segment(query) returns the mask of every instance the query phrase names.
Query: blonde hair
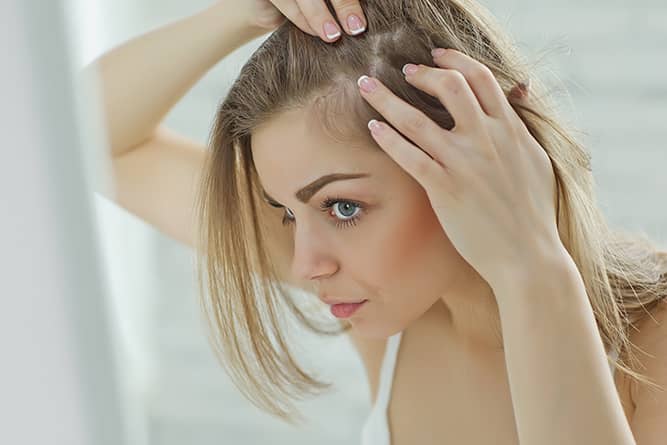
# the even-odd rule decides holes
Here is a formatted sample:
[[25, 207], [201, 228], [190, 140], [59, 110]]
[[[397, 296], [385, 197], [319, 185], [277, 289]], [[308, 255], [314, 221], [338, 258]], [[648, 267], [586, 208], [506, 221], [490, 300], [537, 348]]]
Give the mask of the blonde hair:
[[611, 231], [596, 204], [589, 155], [557, 118], [543, 86], [515, 51], [512, 44], [482, 7], [468, 0], [377, 0], [361, 2], [368, 22], [367, 33], [354, 37], [344, 36], [332, 45], [302, 32], [288, 21], [271, 34], [247, 61], [218, 110], [210, 139], [211, 153], [203, 175], [198, 200], [200, 227], [199, 289], [214, 349], [239, 390], [257, 407], [290, 423], [302, 419], [293, 401], [330, 387], [301, 369], [285, 336], [285, 308], [312, 332], [333, 336], [350, 328], [345, 322], [336, 330], [325, 330], [297, 305], [292, 296], [279, 282], [275, 266], [267, 254], [262, 222], [258, 215], [259, 185], [250, 146], [252, 131], [282, 111], [312, 106], [330, 136], [345, 140], [369, 136], [365, 124], [371, 118], [383, 118], [360, 98], [355, 81], [362, 73], [378, 77], [398, 96], [418, 108], [447, 130], [453, 127], [453, 118], [437, 100], [406, 83], [400, 69], [407, 62], [433, 65], [430, 49], [437, 47], [456, 48], [489, 67], [506, 93], [526, 79], [532, 80], [528, 101], [517, 102], [509, 96], [513, 107], [551, 159], [558, 186], [558, 226], [562, 241], [581, 272], [604, 346], [619, 345], [620, 353], [616, 368], [644, 383], [654, 384], [634, 370], [634, 358], [628, 336], [629, 327], [648, 313], [667, 295], [667, 253], [657, 251], [646, 238]]

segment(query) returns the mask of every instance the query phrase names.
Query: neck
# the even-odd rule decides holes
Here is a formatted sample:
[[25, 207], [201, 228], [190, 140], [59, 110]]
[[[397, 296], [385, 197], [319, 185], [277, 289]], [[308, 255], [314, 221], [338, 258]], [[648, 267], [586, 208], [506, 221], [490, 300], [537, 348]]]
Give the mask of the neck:
[[475, 351], [488, 352], [503, 350], [503, 343], [499, 311], [493, 292], [487, 282], [482, 279], [474, 270], [469, 277], [462, 277], [420, 318], [419, 322], [431, 327], [451, 339], [454, 343]]

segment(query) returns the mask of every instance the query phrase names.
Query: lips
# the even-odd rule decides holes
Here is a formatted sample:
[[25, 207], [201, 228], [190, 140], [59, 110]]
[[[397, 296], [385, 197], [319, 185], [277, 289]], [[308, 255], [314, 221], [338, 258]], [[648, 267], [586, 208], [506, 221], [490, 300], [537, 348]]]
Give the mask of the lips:
[[331, 314], [338, 318], [349, 318], [365, 305], [366, 299], [362, 303], [353, 303], [351, 304], [347, 303], [341, 304], [337, 304], [330, 306], [330, 310]]

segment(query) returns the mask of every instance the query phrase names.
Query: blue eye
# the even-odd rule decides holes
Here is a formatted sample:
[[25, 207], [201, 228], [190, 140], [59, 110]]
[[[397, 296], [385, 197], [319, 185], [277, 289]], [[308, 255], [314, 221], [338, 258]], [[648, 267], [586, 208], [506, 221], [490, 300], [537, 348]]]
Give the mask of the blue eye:
[[[321, 211], [328, 213], [335, 219], [335, 223], [337, 228], [347, 227], [355, 225], [361, 217], [360, 215], [363, 213], [364, 208], [361, 204], [356, 202], [338, 198], [326, 198], [320, 205]], [[283, 225], [288, 225], [294, 223], [295, 219], [294, 215], [289, 209], [285, 208], [285, 214], [282, 221]]]

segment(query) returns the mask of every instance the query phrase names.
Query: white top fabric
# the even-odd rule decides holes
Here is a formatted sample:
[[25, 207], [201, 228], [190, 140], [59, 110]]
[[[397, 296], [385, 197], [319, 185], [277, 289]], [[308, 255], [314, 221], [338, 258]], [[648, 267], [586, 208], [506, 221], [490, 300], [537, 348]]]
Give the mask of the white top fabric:
[[362, 445], [390, 445], [391, 441], [386, 412], [388, 407], [396, 360], [401, 338], [402, 331], [388, 338], [380, 372], [380, 377], [376, 399], [368, 417], [362, 428]]
[[[391, 391], [396, 361], [402, 334], [401, 331], [389, 337], [387, 343], [381, 367], [379, 384], [376, 400], [362, 428], [361, 439], [361, 445], [391, 445], [391, 440], [388, 423], [387, 412]], [[615, 348], [611, 354], [614, 362], [618, 357], [618, 352]], [[613, 376], [615, 369], [610, 362], [610, 370]]]

